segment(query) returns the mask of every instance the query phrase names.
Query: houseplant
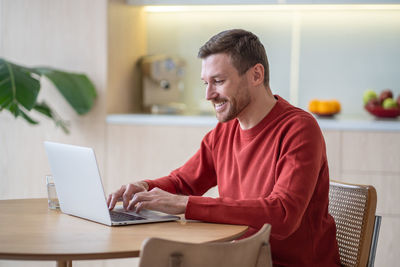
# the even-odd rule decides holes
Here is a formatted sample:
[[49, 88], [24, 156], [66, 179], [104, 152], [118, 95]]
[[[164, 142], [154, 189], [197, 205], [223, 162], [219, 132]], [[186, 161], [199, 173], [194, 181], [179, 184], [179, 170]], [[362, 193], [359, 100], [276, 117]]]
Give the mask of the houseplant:
[[86, 114], [92, 107], [97, 94], [93, 84], [86, 75], [82, 74], [68, 72], [46, 67], [27, 67], [15, 64], [0, 57], [0, 111], [7, 110], [13, 114], [15, 118], [20, 117], [24, 119], [31, 124], [38, 124], [39, 122], [31, 117], [31, 111], [36, 111], [52, 119], [65, 133], [69, 133], [69, 126], [45, 101], [39, 102], [37, 100], [41, 85], [40, 84], [41, 77], [44, 76], [50, 80], [75, 111], [80, 115]]

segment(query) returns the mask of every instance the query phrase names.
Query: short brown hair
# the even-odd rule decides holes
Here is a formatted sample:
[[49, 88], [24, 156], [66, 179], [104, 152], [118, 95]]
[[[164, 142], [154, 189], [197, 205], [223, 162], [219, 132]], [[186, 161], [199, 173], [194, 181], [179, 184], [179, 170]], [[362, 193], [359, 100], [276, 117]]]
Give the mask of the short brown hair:
[[230, 55], [233, 65], [239, 71], [239, 75], [243, 75], [246, 71], [258, 63], [262, 64], [264, 67], [264, 84], [269, 86], [269, 66], [265, 48], [256, 35], [248, 31], [240, 29], [234, 29], [221, 32], [215, 35], [200, 48], [198, 54], [199, 58], [203, 59], [213, 54], [224, 53]]

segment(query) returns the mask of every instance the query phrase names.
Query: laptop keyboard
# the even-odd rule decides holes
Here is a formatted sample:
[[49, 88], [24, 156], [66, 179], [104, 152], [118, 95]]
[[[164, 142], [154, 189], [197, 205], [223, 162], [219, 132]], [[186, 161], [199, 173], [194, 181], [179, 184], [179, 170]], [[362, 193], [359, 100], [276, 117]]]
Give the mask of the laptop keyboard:
[[145, 220], [145, 218], [129, 214], [119, 212], [111, 211], [110, 212], [111, 220], [116, 222], [127, 221], [144, 220]]

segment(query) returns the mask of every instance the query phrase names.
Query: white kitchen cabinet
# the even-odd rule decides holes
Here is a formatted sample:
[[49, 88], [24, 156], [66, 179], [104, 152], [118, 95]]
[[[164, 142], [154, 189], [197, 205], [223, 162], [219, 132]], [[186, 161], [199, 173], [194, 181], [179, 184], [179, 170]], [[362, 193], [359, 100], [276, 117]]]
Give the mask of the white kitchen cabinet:
[[167, 175], [173, 170], [184, 164], [197, 150], [200, 146], [203, 137], [213, 126], [185, 126], [177, 127], [173, 126], [123, 125], [109, 124], [107, 128], [107, 176], [106, 191], [115, 190], [122, 184], [143, 179], [156, 178]]
[[391, 174], [400, 173], [400, 134], [396, 132], [349, 132], [345, 131], [342, 138], [343, 153], [341, 161], [343, 171], [358, 172], [375, 172]]
[[341, 131], [333, 130], [323, 130], [324, 139], [325, 139], [327, 158], [328, 156], [328, 162], [330, 178], [335, 180], [338, 176], [339, 178], [341, 174], [340, 156], [341, 158], [341, 148], [339, 144], [340, 144], [341, 140]]
[[[340, 170], [339, 175], [335, 174], [334, 179], [341, 181], [352, 183], [373, 185], [377, 191], [377, 214], [382, 215], [382, 222], [377, 251], [375, 266], [397, 266], [397, 261], [398, 249], [400, 242], [396, 236], [399, 236], [400, 222], [400, 206], [397, 204], [400, 200], [400, 195], [398, 192], [400, 188], [400, 131], [394, 132], [360, 131], [341, 131], [340, 136], [336, 141], [328, 143], [328, 150], [333, 150], [340, 155], [332, 154], [335, 158], [330, 160], [330, 165], [335, 167], [334, 171]], [[327, 136], [332, 135], [327, 131]], [[328, 137], [328, 140], [333, 140]]]

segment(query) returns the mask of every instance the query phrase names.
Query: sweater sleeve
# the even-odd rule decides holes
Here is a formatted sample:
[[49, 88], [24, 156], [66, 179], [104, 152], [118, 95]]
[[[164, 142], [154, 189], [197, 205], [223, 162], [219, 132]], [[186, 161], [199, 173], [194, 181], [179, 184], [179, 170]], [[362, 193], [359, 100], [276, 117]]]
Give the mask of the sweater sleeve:
[[210, 131], [203, 139], [199, 149], [183, 166], [173, 171], [167, 176], [153, 180], [146, 180], [150, 190], [155, 187], [162, 189], [171, 193], [186, 195], [198, 196], [202, 195], [217, 184], [216, 175], [210, 145], [211, 139], [213, 135], [213, 131]]
[[214, 198], [191, 196], [189, 199], [185, 215], [186, 219], [202, 220], [212, 222], [248, 225], [253, 228], [258, 229], [265, 223], [271, 224], [275, 238], [280, 239], [286, 238], [299, 228], [304, 214], [314, 193], [323, 162], [322, 158], [324, 154], [325, 146], [322, 134], [315, 120], [312, 118], [305, 116], [288, 123], [291, 124], [277, 140], [280, 144], [280, 149], [277, 162], [275, 166], [275, 184], [272, 191], [269, 195], [261, 196], [258, 198], [248, 199]]

